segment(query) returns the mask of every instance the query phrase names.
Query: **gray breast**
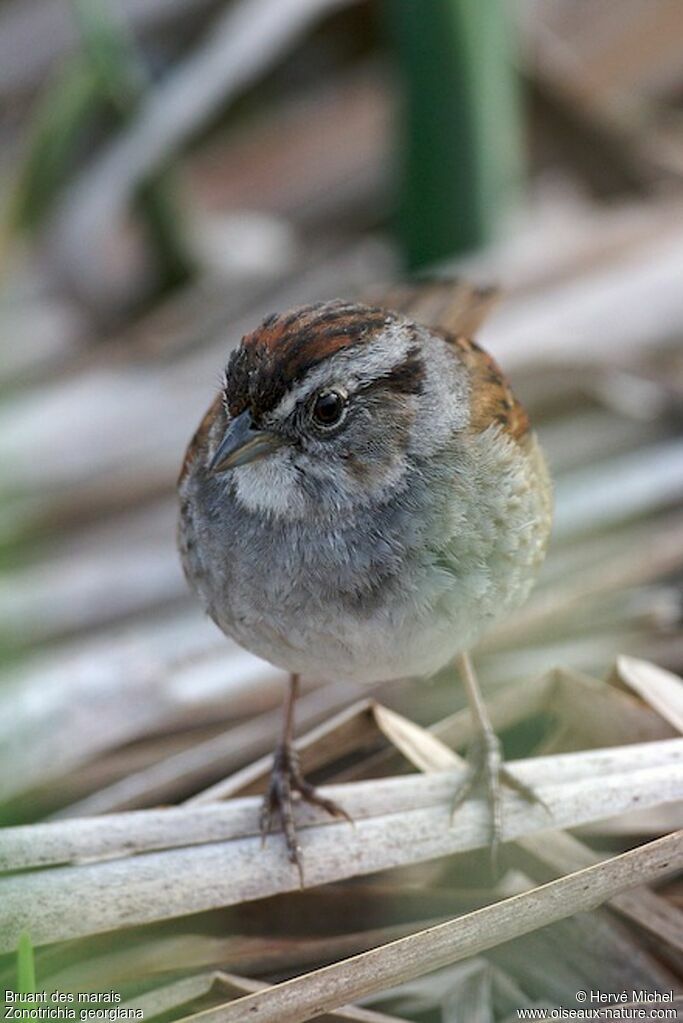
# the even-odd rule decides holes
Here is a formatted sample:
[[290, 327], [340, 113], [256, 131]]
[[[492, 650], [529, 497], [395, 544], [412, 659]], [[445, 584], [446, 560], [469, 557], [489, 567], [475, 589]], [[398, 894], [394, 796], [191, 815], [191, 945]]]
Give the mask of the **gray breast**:
[[241, 506], [223, 479], [199, 474], [190, 481], [181, 508], [184, 523], [182, 553], [186, 573], [210, 614], [221, 628], [248, 648], [265, 655], [259, 632], [277, 633], [284, 643], [295, 643], [305, 630], [313, 642], [317, 622], [325, 635], [334, 625], [335, 618], [346, 616], [367, 621], [379, 615], [399, 595], [420, 584], [418, 577], [425, 569], [427, 538], [438, 530], [439, 511], [430, 470], [423, 469], [410, 475], [408, 485], [395, 492], [381, 507], [356, 509], [354, 513], [322, 518], [290, 521], [253, 513]]
[[[489, 624], [527, 596], [538, 560], [537, 497], [523, 460], [516, 459], [520, 471], [512, 473], [506, 447], [496, 442], [486, 456], [487, 478], [464, 465], [459, 475], [453, 451], [449, 452], [447, 466], [434, 459], [412, 465], [402, 484], [380, 505], [333, 517], [290, 520], [249, 512], [235, 498], [224, 479], [198, 474], [185, 494], [185, 569], [215, 622], [243, 646], [286, 670], [367, 681], [434, 672], [459, 650], [470, 645]], [[471, 452], [478, 464], [483, 456]]]

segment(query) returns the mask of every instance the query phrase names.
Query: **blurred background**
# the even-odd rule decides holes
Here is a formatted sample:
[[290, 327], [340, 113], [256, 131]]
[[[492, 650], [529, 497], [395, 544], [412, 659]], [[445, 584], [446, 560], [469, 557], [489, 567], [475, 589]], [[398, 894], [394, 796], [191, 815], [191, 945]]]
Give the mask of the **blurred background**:
[[[652, 717], [634, 716], [612, 669], [618, 654], [635, 654], [679, 673], [683, 666], [683, 6], [678, 0], [56, 0], [0, 0], [0, 787], [2, 823], [11, 824], [177, 802], [271, 750], [284, 676], [231, 645], [202, 615], [183, 579], [175, 550], [175, 480], [186, 444], [217, 386], [231, 347], [267, 313], [313, 299], [351, 296], [409, 274], [460, 275], [502, 288], [502, 300], [479, 336], [503, 365], [533, 415], [556, 479], [557, 518], [551, 554], [531, 602], [483, 643], [475, 659], [491, 700], [506, 687], [559, 669], [553, 698], [505, 733], [507, 753], [547, 752], [658, 737]], [[379, 691], [381, 700], [428, 725], [465, 702], [446, 675], [418, 689], [406, 683]], [[321, 689], [310, 679], [298, 716], [303, 730], [364, 695], [346, 685]], [[613, 678], [623, 710], [586, 714], [594, 678]]]

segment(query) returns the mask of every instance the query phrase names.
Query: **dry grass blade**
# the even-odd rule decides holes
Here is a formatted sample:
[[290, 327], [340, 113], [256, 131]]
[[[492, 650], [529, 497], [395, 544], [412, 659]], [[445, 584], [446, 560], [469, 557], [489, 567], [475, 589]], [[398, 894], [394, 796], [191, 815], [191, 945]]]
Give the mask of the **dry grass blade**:
[[[357, 750], [373, 736], [375, 715], [373, 701], [364, 699], [353, 704], [313, 729], [295, 743], [303, 771], [307, 773], [352, 750]], [[198, 805], [227, 799], [237, 794], [245, 794], [256, 791], [268, 777], [272, 764], [272, 755], [268, 754], [254, 761], [241, 770], [191, 797], [186, 804]], [[302, 699], [297, 703], [297, 721], [302, 722]], [[345, 683], [342, 689], [348, 690]]]
[[[253, 836], [258, 833], [258, 800], [243, 797], [226, 803], [199, 804], [190, 801], [183, 806], [90, 817], [4, 828], [0, 833], [0, 871], [7, 872], [65, 863], [82, 863], [92, 860], [118, 858], [158, 850], [174, 849]], [[548, 785], [557, 785], [566, 803], [572, 784], [584, 795], [598, 773], [606, 787], [612, 777], [619, 788], [626, 778], [634, 787], [634, 801], [642, 805], [635, 790], [638, 783], [636, 772], [655, 772], [655, 779], [666, 773], [671, 785], [659, 792], [660, 801], [677, 788], [676, 772], [683, 769], [683, 739], [626, 746], [621, 748], [513, 762], [515, 771], [526, 784], [536, 784], [545, 791]], [[432, 777], [415, 776], [397, 777], [326, 787], [322, 790], [345, 804], [359, 823], [374, 817], [436, 807], [447, 801], [458, 782], [464, 761], [427, 732], [427, 739], [433, 743], [442, 765], [429, 765], [422, 746], [424, 768]], [[298, 816], [301, 827], [330, 824], [326, 813], [303, 805]], [[447, 755], [450, 768], [456, 771], [443, 771]], [[394, 711], [391, 718], [406, 723]], [[411, 723], [416, 734], [420, 727]], [[644, 782], [650, 785], [649, 773]], [[457, 829], [462, 832], [463, 820]]]
[[[552, 752], [558, 741], [569, 738], [575, 746], [579, 736], [582, 745], [606, 747], [632, 742], [642, 742], [676, 735], [675, 730], [657, 713], [630, 694], [622, 692], [576, 670], [557, 668], [555, 672], [555, 687], [552, 699], [553, 712], [557, 723], [558, 736], [548, 736], [542, 747], [542, 752]], [[592, 709], [590, 715], [585, 714], [588, 706]]]
[[605, 838], [609, 837], [629, 843], [660, 837], [677, 829], [681, 824], [683, 817], [683, 803], [675, 802], [641, 812], [637, 810], [602, 821], [580, 827], [579, 833], [587, 836], [599, 835]]
[[644, 660], [622, 655], [617, 659], [617, 671], [620, 678], [627, 687], [635, 692], [680, 732], [683, 733], [683, 680], [672, 673]]
[[[127, 1003], [125, 1007], [143, 1010], [146, 1020], [181, 1006], [210, 993], [222, 993], [235, 998], [245, 994], [255, 993], [269, 988], [266, 983], [220, 971], [213, 972], [186, 978], [171, 984], [150, 991]], [[370, 1010], [347, 1006], [320, 1017], [318, 1023], [404, 1023], [398, 1018]]]
[[[188, 700], [181, 690], [182, 675], [193, 668], [189, 661], [216, 647], [216, 640], [196, 615], [173, 615], [155, 627], [127, 629], [121, 637], [81, 641], [79, 647], [60, 654], [54, 652], [11, 674], [0, 696], [0, 794], [3, 799], [14, 797], [42, 782], [79, 765], [113, 747], [180, 718], [187, 709]], [[256, 686], [277, 674], [267, 666], [261, 666], [242, 651], [226, 646], [217, 656], [224, 658], [225, 695], [245, 687], [243, 680], [254, 666], [252, 678]]]
[[[610, 906], [631, 921], [660, 938], [665, 938], [674, 949], [683, 950], [683, 926], [680, 916], [662, 899], [647, 888], [639, 887], [610, 900]], [[528, 856], [550, 868], [552, 875], [575, 871], [600, 862], [599, 856], [573, 836], [562, 832], [554, 832], [524, 838], [518, 843], [523, 859]], [[449, 764], [453, 766], [462, 764], [462, 759], [427, 731], [393, 712], [386, 720], [389, 726], [387, 734], [398, 744], [408, 759], [423, 771], [443, 770]], [[630, 946], [631, 961], [642, 954], [628, 935], [619, 936], [609, 921], [601, 921], [603, 943], [614, 952], [617, 945], [617, 959], [622, 958], [624, 945]], [[591, 920], [590, 926], [595, 929], [597, 921]]]
[[[548, 753], [564, 751], [568, 747], [557, 743], [571, 735], [571, 746], [611, 747], [676, 736], [676, 730], [656, 711], [631, 695], [577, 670], [557, 668], [526, 680], [507, 686], [487, 699], [487, 706], [494, 729], [499, 733], [537, 715], [543, 714], [558, 724], [545, 740], [543, 751]], [[383, 749], [341, 773], [343, 780], [371, 777], [397, 760], [397, 749], [420, 770], [443, 770], [463, 763], [449, 747], [464, 748], [472, 740], [474, 732], [471, 712], [465, 708], [437, 722], [426, 729], [384, 707], [377, 707], [374, 714], [377, 725], [392, 745], [393, 749]], [[584, 709], [589, 703], [593, 712], [588, 719]], [[507, 651], [504, 656], [509, 661], [510, 655]], [[437, 742], [429, 741], [432, 735]]]
[[[281, 710], [279, 704], [274, 710], [255, 715], [226, 731], [155, 762], [129, 774], [109, 785], [90, 794], [55, 815], [59, 817], [78, 817], [130, 809], [154, 802], [171, 802], [179, 791], [184, 794], [188, 785], [199, 784], [222, 771], [229, 772], [250, 756], [256, 756], [264, 749], [272, 748], [281, 723]], [[303, 696], [298, 702], [297, 715], [302, 724], [309, 725], [346, 704], [350, 696], [348, 684], [339, 683], [319, 688]], [[272, 759], [268, 754], [255, 762], [266, 765], [266, 775]], [[209, 801], [193, 797], [192, 802]], [[253, 692], [259, 692], [254, 684]]]
[[[257, 912], [267, 933], [251, 935], [232, 933], [230, 914], [226, 914], [224, 927], [219, 935], [212, 931], [209, 918], [204, 917], [207, 929], [203, 929], [202, 918], [193, 918], [191, 930], [176, 927], [146, 930], [143, 942], [131, 941], [130, 930], [114, 937], [99, 954], [91, 955], [92, 946], [89, 939], [69, 947], [74, 954], [62, 968], [48, 974], [45, 980], [58, 990], [105, 988], [122, 984], [123, 979], [130, 985], [147, 980], [167, 983], [205, 970], [220, 969], [248, 976], [287, 976], [363, 952], [421, 929], [443, 922], [456, 912], [470, 910], [477, 904], [470, 900], [467, 904], [451, 906], [448, 912], [419, 914], [402, 923], [366, 929], [340, 930], [334, 934], [317, 934], [319, 917], [305, 935], [292, 936], [286, 933], [286, 926], [278, 928]], [[295, 895], [295, 904], [301, 904]]]
[[[342, 771], [338, 776], [339, 780], [353, 780], [372, 777], [385, 772], [393, 762], [398, 760], [398, 750], [421, 770], [443, 769], [461, 762], [449, 747], [443, 745], [446, 741], [457, 749], [465, 746], [473, 739], [475, 728], [469, 708], [465, 708], [439, 721], [425, 729], [417, 728], [420, 733], [426, 732], [436, 738], [439, 744], [438, 748], [423, 738], [415, 736], [415, 724], [411, 721], [382, 706], [375, 705], [373, 716], [378, 727], [392, 744], [391, 748], [383, 749]], [[518, 724], [527, 718], [544, 712], [549, 708], [557, 688], [555, 671], [551, 671], [509, 686], [486, 701], [493, 728], [498, 732]], [[416, 744], [424, 752], [425, 762], [424, 767], [417, 758]], [[436, 767], [442, 756], [445, 767]]]
[[482, 328], [481, 341], [508, 370], [537, 359], [540, 352], [546, 364], [566, 362], [568, 352], [576, 363], [583, 357], [592, 364], [613, 361], [617, 352], [620, 359], [630, 352], [644, 353], [648, 346], [660, 345], [665, 334], [675, 338], [683, 326], [683, 302], [677, 270], [683, 257], [683, 235], [677, 229], [651, 244], [639, 246], [637, 251], [583, 276], [578, 275], [535, 293], [522, 295], [502, 304], [496, 315]]
[[[0, 879], [0, 950], [11, 951], [21, 930], [29, 930], [36, 945], [180, 916], [298, 889], [298, 870], [287, 860], [276, 836], [261, 853], [257, 827], [259, 800], [246, 798], [226, 807], [218, 807], [228, 841], [221, 841], [214, 827], [206, 844], [146, 852], [125, 858], [74, 866], [52, 867]], [[489, 814], [485, 801], [470, 799], [457, 813], [457, 827], [448, 826], [455, 779], [451, 773], [386, 779], [324, 789], [344, 806], [356, 822], [355, 827], [331, 821], [319, 812], [301, 813], [300, 835], [305, 859], [306, 884], [310, 886], [442, 857], [451, 853], [486, 846], [489, 841]], [[683, 739], [612, 750], [602, 750], [515, 762], [515, 771], [526, 784], [537, 789], [545, 804], [530, 806], [518, 796], [506, 795], [503, 840], [515, 840], [550, 827], [570, 827], [634, 807], [652, 805], [683, 797]], [[142, 829], [136, 844], [129, 815], [129, 834], [119, 828], [109, 854], [120, 855], [159, 842], [158, 828], [175, 830], [175, 846], [187, 844], [186, 810], [157, 811], [153, 827], [145, 833], [144, 814], [140, 814]], [[36, 847], [35, 827], [10, 829], [1, 836], [2, 842], [23, 841], [24, 861]], [[90, 836], [107, 827], [106, 817], [99, 825], [89, 821]], [[89, 844], [77, 842], [83, 853]]]
[[[683, 954], [683, 916], [662, 897], [649, 889], [641, 886], [615, 896], [608, 905], [626, 919], [652, 934], [659, 942], [666, 941], [679, 953]], [[569, 873], [600, 862], [600, 856], [573, 836], [565, 833], [550, 833], [538, 838], [520, 843], [523, 851], [521, 857], [524, 864], [531, 858], [540, 862], [554, 874]]]
[[605, 465], [594, 464], [567, 472], [556, 484], [557, 509], [554, 521], [554, 536], [557, 541], [564, 541], [583, 532], [609, 527], [628, 519], [677, 504], [683, 499], [683, 443], [678, 437], [616, 456]]
[[453, 752], [443, 742], [430, 732], [416, 725], [408, 719], [378, 704], [374, 710], [374, 716], [379, 728], [391, 743], [413, 764], [419, 769], [425, 771], [447, 770], [453, 767], [455, 762]]
[[247, 996], [232, 1003], [188, 1017], [195, 1023], [266, 1023], [303, 1023], [329, 1010], [479, 953], [562, 919], [597, 907], [613, 896], [638, 884], [658, 881], [683, 867], [683, 831], [511, 898], [355, 957], [272, 987], [264, 992]]

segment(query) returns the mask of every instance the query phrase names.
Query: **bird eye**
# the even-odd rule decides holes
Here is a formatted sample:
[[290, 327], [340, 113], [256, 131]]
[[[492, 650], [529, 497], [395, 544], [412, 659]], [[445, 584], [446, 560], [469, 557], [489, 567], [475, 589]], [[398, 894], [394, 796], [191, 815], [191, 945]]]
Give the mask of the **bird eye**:
[[338, 391], [330, 391], [320, 393], [315, 400], [312, 410], [312, 416], [317, 425], [325, 427], [330, 427], [339, 423], [343, 415], [346, 404], [346, 396]]

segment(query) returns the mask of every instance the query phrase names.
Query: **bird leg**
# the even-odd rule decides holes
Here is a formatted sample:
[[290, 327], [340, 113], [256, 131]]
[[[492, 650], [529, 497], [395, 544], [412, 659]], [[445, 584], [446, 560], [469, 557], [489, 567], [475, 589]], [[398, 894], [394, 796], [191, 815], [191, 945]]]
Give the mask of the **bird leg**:
[[502, 786], [506, 785], [530, 802], [543, 803], [533, 790], [520, 781], [503, 763], [501, 743], [494, 731], [482, 697], [471, 660], [466, 652], [458, 657], [458, 666], [466, 691], [476, 731], [468, 757], [469, 769], [465, 778], [456, 791], [451, 810], [451, 819], [460, 806], [481, 782], [485, 784], [490, 813], [490, 852], [492, 871], [496, 872], [499, 845], [502, 837], [503, 817]]
[[273, 813], [277, 811], [283, 826], [289, 859], [297, 868], [302, 889], [304, 884], [302, 853], [298, 842], [293, 811], [294, 797], [320, 807], [333, 816], [343, 818], [353, 823], [346, 811], [334, 802], [319, 795], [314, 786], [307, 782], [301, 772], [298, 754], [293, 744], [294, 708], [299, 689], [299, 676], [292, 673], [285, 702], [282, 733], [281, 739], [275, 750], [269, 786], [263, 802], [260, 817], [260, 830], [263, 845], [270, 831]]

